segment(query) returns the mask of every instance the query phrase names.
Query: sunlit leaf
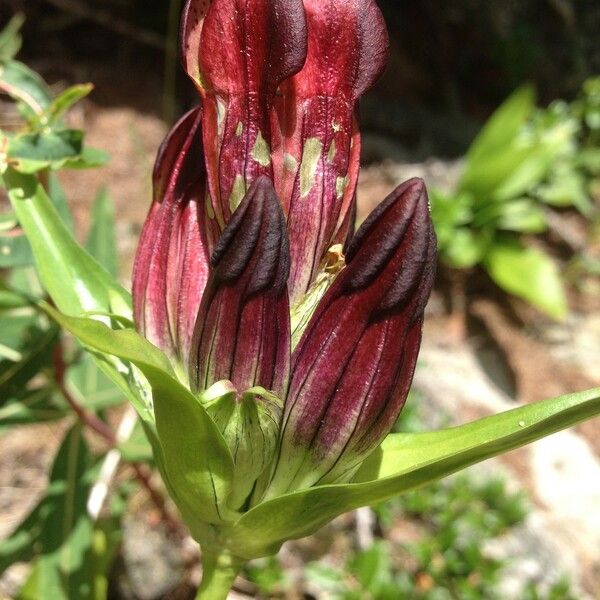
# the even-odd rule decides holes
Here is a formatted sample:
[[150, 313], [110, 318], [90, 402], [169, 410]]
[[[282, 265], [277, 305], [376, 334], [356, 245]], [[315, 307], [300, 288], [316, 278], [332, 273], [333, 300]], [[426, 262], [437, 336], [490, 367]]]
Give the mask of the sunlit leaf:
[[0, 65], [0, 89], [16, 100], [24, 103], [34, 115], [40, 116], [52, 101], [52, 96], [50, 90], [47, 85], [40, 76], [23, 64], [16, 61], [9, 61]]
[[563, 319], [568, 311], [567, 301], [564, 288], [558, 268], [552, 258], [541, 251], [534, 248], [526, 247], [512, 240], [505, 240], [499, 239], [489, 249], [484, 260], [484, 264], [489, 274], [496, 283], [505, 290], [525, 300], [555, 319]]
[[530, 404], [457, 427], [436, 432], [412, 434], [393, 434], [368, 458], [355, 478], [356, 483], [324, 486], [289, 494], [258, 505], [240, 518], [231, 534], [230, 547], [236, 555], [249, 559], [274, 553], [285, 539], [303, 537], [311, 534], [337, 515], [362, 506], [377, 503], [400, 493], [441, 478], [483, 460], [514, 449], [592, 417], [600, 415], [600, 388]]
[[130, 317], [130, 296], [73, 238], [43, 188], [34, 177], [20, 174], [10, 168], [3, 176], [13, 208], [31, 244], [41, 281], [53, 300], [60, 309], [69, 314], [80, 314], [86, 311], [99, 310], [114, 312]]
[[46, 110], [42, 118], [51, 124], [57, 121], [75, 104], [90, 94], [94, 87], [91, 83], [74, 85], [61, 92], [51, 103]]
[[114, 277], [118, 277], [118, 261], [115, 230], [115, 218], [114, 205], [106, 189], [102, 188], [97, 195], [93, 207], [91, 215], [91, 225], [86, 244], [86, 248], [92, 257], [93, 257]]

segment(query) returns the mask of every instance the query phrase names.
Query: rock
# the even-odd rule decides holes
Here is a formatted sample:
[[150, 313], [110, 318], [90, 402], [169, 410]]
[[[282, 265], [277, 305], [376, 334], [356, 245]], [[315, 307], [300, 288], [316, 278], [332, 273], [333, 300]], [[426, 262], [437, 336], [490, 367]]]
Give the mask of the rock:
[[[481, 469], [488, 473], [504, 473], [510, 485], [527, 489], [533, 503], [532, 512], [525, 524], [500, 540], [495, 540], [490, 549], [494, 556], [515, 558], [506, 578], [506, 598], [515, 598], [508, 593], [528, 581], [541, 582], [548, 587], [565, 573], [576, 588], [583, 589], [594, 597], [600, 595], [600, 582], [594, 575], [600, 567], [600, 462], [586, 438], [570, 429], [538, 441], [524, 449], [484, 463]], [[423, 417], [429, 428], [433, 429], [452, 424], [460, 424], [482, 416], [514, 408], [516, 403], [491, 381], [483, 370], [472, 347], [467, 343], [445, 345], [442, 335], [430, 326], [426, 332], [414, 384]]]

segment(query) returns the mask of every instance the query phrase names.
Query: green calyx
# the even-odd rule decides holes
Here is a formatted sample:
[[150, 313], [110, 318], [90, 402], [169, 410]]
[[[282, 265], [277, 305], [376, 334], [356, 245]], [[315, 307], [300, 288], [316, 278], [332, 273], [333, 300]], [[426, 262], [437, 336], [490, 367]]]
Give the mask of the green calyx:
[[232, 455], [234, 466], [233, 480], [227, 504], [234, 510], [242, 510], [246, 505], [258, 479], [270, 467], [276, 450], [283, 407], [282, 401], [273, 394], [260, 387], [255, 387], [239, 393], [229, 381], [223, 381], [215, 384], [201, 395], [201, 401], [206, 411], [221, 433]]

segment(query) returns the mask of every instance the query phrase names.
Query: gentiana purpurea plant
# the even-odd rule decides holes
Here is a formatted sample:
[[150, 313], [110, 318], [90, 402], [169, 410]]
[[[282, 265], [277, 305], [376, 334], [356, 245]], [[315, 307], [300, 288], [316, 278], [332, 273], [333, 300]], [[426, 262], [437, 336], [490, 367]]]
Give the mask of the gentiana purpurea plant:
[[190, 0], [183, 11], [182, 62], [199, 91], [200, 103], [177, 123], [160, 149], [154, 172], [154, 197], [139, 244], [133, 276], [133, 298], [73, 240], [50, 203], [37, 171], [58, 168], [52, 161], [24, 160], [8, 137], [0, 158], [2, 177], [17, 216], [30, 241], [41, 279], [54, 304], [43, 309], [78, 339], [137, 409], [166, 487], [191, 532], [202, 548], [204, 573], [199, 598], [225, 598], [236, 575], [247, 560], [276, 553], [284, 541], [309, 535], [342, 512], [380, 501], [600, 413], [600, 390], [592, 390], [530, 405], [455, 428], [429, 433], [388, 435], [406, 399], [416, 363], [425, 306], [433, 285], [436, 245], [424, 182], [411, 179], [392, 192], [354, 234], [360, 138], [356, 113], [358, 98], [374, 83], [386, 64], [388, 41], [383, 20], [374, 0]]

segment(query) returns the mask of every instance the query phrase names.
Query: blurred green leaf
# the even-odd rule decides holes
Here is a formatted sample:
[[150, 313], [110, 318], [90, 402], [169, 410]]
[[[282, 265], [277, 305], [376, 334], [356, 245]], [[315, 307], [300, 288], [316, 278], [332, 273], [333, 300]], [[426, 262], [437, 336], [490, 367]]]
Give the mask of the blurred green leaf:
[[11, 19], [2, 31], [0, 31], [0, 63], [8, 61], [14, 58], [18, 53], [21, 48], [22, 42], [20, 31], [25, 20], [23, 13], [16, 13]]
[[498, 240], [489, 249], [484, 261], [484, 265], [493, 280], [502, 288], [510, 293], [522, 298], [555, 319], [564, 319], [568, 311], [568, 307], [565, 292], [558, 269], [552, 258], [537, 249], [525, 247], [519, 243], [512, 240]]
[[495, 111], [471, 146], [467, 154], [467, 160], [472, 164], [483, 157], [497, 154], [511, 144], [520, 131], [526, 121], [531, 115], [535, 107], [535, 95], [533, 87], [528, 84], [518, 89]]
[[496, 201], [507, 201], [529, 192], [544, 180], [552, 165], [554, 157], [547, 149], [540, 145], [535, 145], [519, 153], [521, 161], [512, 168], [498, 184], [498, 186], [493, 192], [493, 199]]
[[107, 192], [106, 188], [102, 188], [97, 195], [93, 206], [91, 218], [91, 226], [86, 244], [86, 248], [92, 257], [94, 257], [115, 279], [118, 275], [118, 259], [116, 243], [115, 226], [115, 216], [114, 205]]
[[498, 213], [497, 224], [498, 229], [526, 233], [541, 233], [547, 229], [547, 223], [545, 214], [542, 208], [532, 200], [528, 198], [520, 198], [509, 202], [505, 202], [500, 205]]
[[365, 592], [369, 592], [375, 598], [379, 597], [392, 582], [391, 566], [389, 549], [385, 543], [381, 542], [377, 542], [367, 550], [357, 555], [350, 564], [350, 572], [353, 573], [360, 583]]
[[78, 155], [72, 158], [67, 159], [60, 163], [55, 163], [52, 168], [85, 169], [94, 168], [102, 166], [108, 162], [109, 156], [104, 151], [97, 149], [88, 147], [84, 147], [82, 152]]
[[96, 363], [89, 354], [85, 353], [81, 358], [68, 368], [65, 382], [70, 393], [81, 405], [94, 412], [122, 404], [124, 400], [123, 394], [105, 374], [101, 371]]
[[20, 353], [20, 359], [16, 362], [6, 360], [0, 361], [0, 404], [2, 404], [2, 397], [6, 397], [23, 387], [43, 368], [50, 364], [52, 359], [52, 352], [58, 338], [58, 329], [54, 326], [44, 330], [37, 328], [25, 332], [27, 336], [26, 341], [14, 349]]
[[55, 421], [69, 414], [70, 410], [63, 401], [60, 394], [52, 387], [30, 390], [22, 390], [16, 393], [15, 397], [3, 398], [0, 407], [0, 433], [4, 433], [13, 426]]
[[480, 196], [492, 193], [500, 183], [504, 181], [509, 174], [515, 171], [530, 154], [530, 148], [517, 148], [517, 138], [527, 120], [535, 109], [535, 96], [532, 86], [523, 86], [513, 93], [497, 110], [490, 118], [468, 151], [465, 169], [459, 185], [459, 191], [471, 191]]
[[454, 268], [460, 269], [473, 267], [481, 261], [486, 252], [491, 240], [491, 231], [479, 231], [465, 227], [460, 227], [455, 230], [452, 238], [446, 247], [441, 249], [441, 254], [444, 261]]
[[531, 404], [456, 427], [435, 432], [411, 434], [391, 434], [365, 462], [354, 479], [356, 483], [322, 486], [281, 496], [257, 505], [239, 519], [232, 530], [229, 545], [235, 556], [253, 558], [275, 552], [285, 539], [302, 537], [312, 534], [335, 516], [358, 507], [376, 503], [408, 490], [439, 479], [475, 463], [519, 447], [584, 420], [600, 414], [600, 388]]
[[34, 261], [29, 244], [25, 235], [16, 228], [8, 231], [0, 231], [0, 269], [4, 269], [19, 268], [32, 265]]
[[49, 88], [42, 78], [33, 71], [20, 62], [14, 61], [9, 61], [0, 65], [0, 89], [16, 100], [24, 103], [31, 111], [35, 115], [39, 117], [45, 111], [52, 101], [52, 96]]
[[67, 129], [61, 130], [50, 130], [42, 132], [23, 133], [10, 138], [7, 151], [8, 160], [14, 169], [22, 173], [35, 173], [48, 168], [62, 168], [68, 160], [77, 158], [82, 153], [84, 136], [83, 131]]
[[153, 459], [152, 447], [143, 428], [142, 424], [138, 421], [130, 438], [118, 446], [125, 461], [133, 463], [150, 463]]
[[48, 180], [47, 193], [57, 210], [63, 222], [72, 235], [74, 232], [74, 225], [73, 218], [64, 190], [56, 173], [48, 173]]
[[62, 92], [53, 100], [44, 113], [42, 120], [49, 124], [55, 123], [75, 104], [90, 94], [94, 87], [91, 83], [73, 85]]

